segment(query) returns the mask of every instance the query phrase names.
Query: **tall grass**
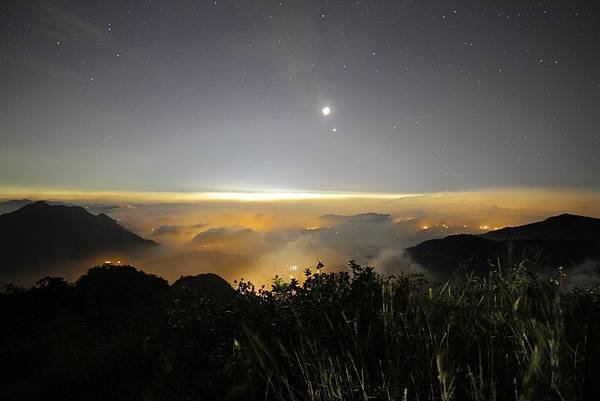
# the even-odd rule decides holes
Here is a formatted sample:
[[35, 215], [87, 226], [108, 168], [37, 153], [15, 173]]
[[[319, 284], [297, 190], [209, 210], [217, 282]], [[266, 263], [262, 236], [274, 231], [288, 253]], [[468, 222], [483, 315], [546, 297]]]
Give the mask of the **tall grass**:
[[445, 283], [430, 283], [421, 275], [385, 276], [351, 262], [347, 271], [331, 273], [306, 271], [304, 282], [276, 280], [268, 291], [244, 281], [224, 298], [216, 299], [188, 288], [169, 287], [165, 281], [127, 266], [105, 266], [94, 268], [74, 284], [48, 277], [29, 290], [14, 288], [0, 295], [0, 315], [8, 330], [0, 331], [0, 359], [6, 369], [0, 369], [0, 400], [162, 400], [369, 401], [469, 401], [580, 400], [585, 367], [586, 336], [590, 313], [598, 306], [599, 289], [565, 291], [561, 286], [565, 276], [560, 270], [555, 277], [537, 276], [534, 266], [518, 265], [511, 269], [492, 268], [483, 276], [472, 275]]
[[264, 399], [325, 401], [342, 400], [515, 400], [576, 400], [581, 392], [584, 363], [585, 317], [594, 299], [594, 291], [561, 293], [562, 271], [554, 278], [544, 278], [527, 271], [522, 264], [506, 273], [494, 268], [484, 277], [467, 276], [464, 280], [429, 286], [421, 276], [409, 275], [386, 277], [351, 262], [352, 273], [308, 273], [304, 285], [294, 282], [287, 286], [278, 281], [270, 291], [251, 292], [254, 301], [271, 312], [270, 324], [261, 326], [249, 320], [245, 327], [244, 353], [265, 387]]

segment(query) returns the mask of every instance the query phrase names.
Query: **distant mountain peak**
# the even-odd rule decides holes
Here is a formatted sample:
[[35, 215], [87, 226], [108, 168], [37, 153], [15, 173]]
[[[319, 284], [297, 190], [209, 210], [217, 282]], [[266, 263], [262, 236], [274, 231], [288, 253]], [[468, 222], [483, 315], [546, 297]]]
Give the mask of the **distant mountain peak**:
[[439, 275], [446, 278], [459, 271], [468, 270], [484, 273], [489, 270], [489, 266], [498, 263], [502, 266], [513, 266], [522, 260], [538, 261], [543, 268], [571, 267], [586, 260], [597, 261], [600, 256], [600, 219], [564, 213], [544, 220], [520, 226], [503, 228], [480, 235], [455, 235], [423, 242], [405, 250], [412, 261]]
[[217, 274], [211, 273], [203, 273], [193, 276], [183, 276], [173, 283], [172, 287], [179, 291], [188, 292], [192, 292], [202, 296], [211, 298], [224, 299], [232, 297], [235, 292], [229, 283]]
[[24, 216], [33, 215], [56, 220], [65, 219], [64, 223], [68, 221], [73, 222], [81, 221], [94, 222], [102, 222], [106, 223], [106, 220], [90, 213], [84, 208], [80, 206], [57, 204], [52, 204], [47, 201], [41, 200], [24, 206], [19, 209], [4, 215], [20, 215]]
[[497, 230], [491, 231], [481, 235], [482, 237], [498, 241], [501, 240], [531, 239], [554, 240], [567, 240], [600, 239], [600, 219], [586, 216], [564, 213], [559, 215], [549, 217], [542, 221], [514, 227], [507, 227]]
[[600, 220], [592, 217], [586, 216], [576, 215], [574, 214], [565, 213], [561, 214], [549, 217], [543, 221], [589, 221]]
[[48, 201], [43, 200], [39, 200], [26, 205], [21, 208], [20, 210], [34, 209], [39, 209], [48, 208], [52, 206], [47, 202]]
[[4, 263], [0, 272], [11, 270], [34, 269], [57, 262], [70, 261], [103, 253], [141, 251], [157, 244], [153, 241], [144, 239], [122, 227], [114, 220], [105, 214], [93, 215], [81, 206], [52, 205], [45, 201], [37, 201], [12, 212], [0, 215], [0, 252], [3, 256]]

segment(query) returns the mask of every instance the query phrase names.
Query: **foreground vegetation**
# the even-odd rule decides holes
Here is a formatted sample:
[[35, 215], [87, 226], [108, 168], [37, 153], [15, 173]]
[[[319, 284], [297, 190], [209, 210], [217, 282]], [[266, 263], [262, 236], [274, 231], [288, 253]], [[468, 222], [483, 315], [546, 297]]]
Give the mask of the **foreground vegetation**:
[[46, 278], [29, 290], [10, 287], [0, 297], [3, 327], [0, 339], [0, 398], [4, 400], [446, 400], [580, 400], [584, 376], [587, 321], [598, 300], [598, 289], [562, 291], [563, 272], [551, 278], [537, 276], [533, 269], [522, 264], [504, 273], [492, 268], [485, 277], [467, 276], [465, 280], [434, 285], [418, 275], [384, 276], [350, 261], [348, 272], [327, 273], [306, 271], [304, 282], [275, 280], [270, 289], [256, 288], [250, 282], [239, 282], [235, 291], [209, 296], [192, 288], [170, 286], [162, 279], [126, 266], [103, 266], [94, 268], [72, 285], [59, 278]]

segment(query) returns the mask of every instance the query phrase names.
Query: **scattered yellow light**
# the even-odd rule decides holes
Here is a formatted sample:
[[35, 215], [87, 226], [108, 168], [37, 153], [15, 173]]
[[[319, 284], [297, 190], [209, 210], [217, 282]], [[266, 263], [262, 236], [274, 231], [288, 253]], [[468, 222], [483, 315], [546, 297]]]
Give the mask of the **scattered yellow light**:
[[429, 228], [429, 226], [427, 225], [420, 227], [424, 230], [428, 230]]

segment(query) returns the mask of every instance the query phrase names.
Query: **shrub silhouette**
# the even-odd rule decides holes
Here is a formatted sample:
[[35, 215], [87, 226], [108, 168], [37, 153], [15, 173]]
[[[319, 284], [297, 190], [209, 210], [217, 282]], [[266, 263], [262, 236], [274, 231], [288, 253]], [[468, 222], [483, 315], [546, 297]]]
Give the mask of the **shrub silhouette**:
[[[568, 400], [578, 399], [582, 389], [587, 318], [599, 302], [598, 289], [561, 290], [564, 272], [550, 278], [539, 276], [522, 263], [509, 271], [492, 269], [485, 274], [468, 276], [463, 280], [431, 285], [423, 275], [385, 276], [351, 261], [346, 271], [329, 273], [306, 270], [303, 281], [275, 279], [270, 290], [243, 280], [236, 283], [236, 290], [220, 288], [230, 295], [218, 298], [204, 288], [206, 281], [194, 290], [195, 278], [170, 286], [161, 278], [144, 273], [130, 266], [100, 266], [91, 269], [72, 285], [60, 278], [46, 277], [29, 290], [12, 286], [0, 295], [0, 313], [7, 329], [0, 331], [0, 359], [2, 363], [0, 400], [340, 400]], [[209, 281], [223, 283], [211, 276]]]

